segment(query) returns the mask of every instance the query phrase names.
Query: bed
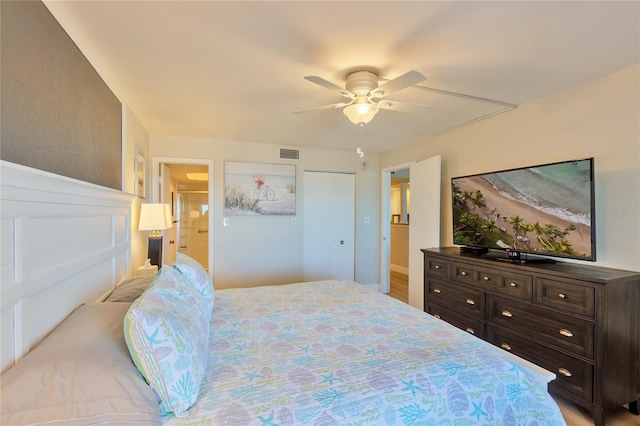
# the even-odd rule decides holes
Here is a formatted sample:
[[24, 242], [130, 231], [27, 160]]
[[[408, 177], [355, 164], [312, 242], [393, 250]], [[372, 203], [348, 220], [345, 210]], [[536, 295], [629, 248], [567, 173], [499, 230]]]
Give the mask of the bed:
[[[193, 285], [193, 275], [202, 272], [172, 266], [164, 266], [156, 277], [139, 278], [119, 287], [106, 301], [81, 306], [21, 361], [2, 375], [2, 424], [64, 424], [275, 425], [565, 425], [561, 412], [546, 390], [549, 376], [529, 367], [507, 353], [417, 309], [354, 282], [334, 280], [216, 291]], [[161, 318], [184, 317], [187, 325], [155, 327], [153, 318], [132, 315], [147, 299], [164, 305], [151, 311]], [[183, 353], [173, 360], [168, 372], [159, 360], [172, 358], [164, 344], [187, 329], [181, 344], [195, 348], [187, 358]], [[157, 283], [168, 276], [180, 285], [166, 289]], [[166, 403], [177, 388], [178, 399], [190, 392], [189, 397], [176, 403]], [[147, 333], [134, 330], [137, 321], [149, 328]], [[183, 305], [167, 303], [177, 295]]]

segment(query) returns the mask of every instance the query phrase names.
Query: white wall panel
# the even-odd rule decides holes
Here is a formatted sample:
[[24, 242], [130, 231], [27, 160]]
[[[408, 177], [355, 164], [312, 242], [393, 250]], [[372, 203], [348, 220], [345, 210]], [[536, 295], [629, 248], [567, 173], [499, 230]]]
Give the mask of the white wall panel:
[[2, 235], [0, 250], [1, 255], [0, 260], [0, 279], [3, 286], [15, 283], [15, 245], [14, 220], [11, 218], [3, 218], [0, 221], [0, 235]]
[[114, 190], [6, 162], [1, 162], [1, 220], [2, 276], [0, 306], [1, 330], [1, 367], [3, 371], [15, 363], [74, 309], [81, 304], [99, 300], [130, 272], [130, 215], [133, 196]]
[[14, 311], [19, 309], [19, 305], [15, 305], [6, 309], [2, 309], [0, 313], [0, 360], [3, 371], [5, 367], [13, 364], [17, 352], [16, 345], [16, 333], [14, 333], [15, 326], [14, 323]]

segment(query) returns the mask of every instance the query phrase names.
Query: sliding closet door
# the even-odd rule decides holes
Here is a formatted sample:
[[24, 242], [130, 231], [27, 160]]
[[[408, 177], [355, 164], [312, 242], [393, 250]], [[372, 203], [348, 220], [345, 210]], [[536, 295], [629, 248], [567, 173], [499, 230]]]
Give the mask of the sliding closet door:
[[355, 178], [353, 174], [316, 172], [304, 172], [304, 218], [303, 271], [304, 281], [310, 281], [328, 279], [339, 279], [354, 280], [355, 196]]

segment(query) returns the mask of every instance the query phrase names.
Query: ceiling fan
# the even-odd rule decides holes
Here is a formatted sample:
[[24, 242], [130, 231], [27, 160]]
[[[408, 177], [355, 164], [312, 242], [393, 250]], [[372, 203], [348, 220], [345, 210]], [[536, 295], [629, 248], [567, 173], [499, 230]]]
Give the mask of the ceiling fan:
[[407, 110], [409, 105], [418, 105], [382, 99], [388, 95], [426, 80], [425, 76], [417, 71], [410, 71], [379, 86], [379, 79], [377, 75], [369, 71], [362, 70], [351, 73], [347, 76], [345, 89], [318, 76], [305, 76], [306, 80], [338, 93], [342, 96], [350, 99], [350, 101], [300, 110], [293, 113], [303, 113], [320, 110], [344, 108], [343, 113], [355, 124], [365, 124], [371, 121], [379, 109], [399, 110], [400, 111]]

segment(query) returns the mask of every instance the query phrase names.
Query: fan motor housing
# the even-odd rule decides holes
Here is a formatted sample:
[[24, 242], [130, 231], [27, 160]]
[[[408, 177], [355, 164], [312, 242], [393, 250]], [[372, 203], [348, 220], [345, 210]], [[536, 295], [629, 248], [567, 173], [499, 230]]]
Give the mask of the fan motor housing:
[[347, 76], [345, 88], [349, 91], [358, 95], [368, 95], [370, 92], [378, 87], [378, 77], [374, 74], [368, 71], [357, 71]]

